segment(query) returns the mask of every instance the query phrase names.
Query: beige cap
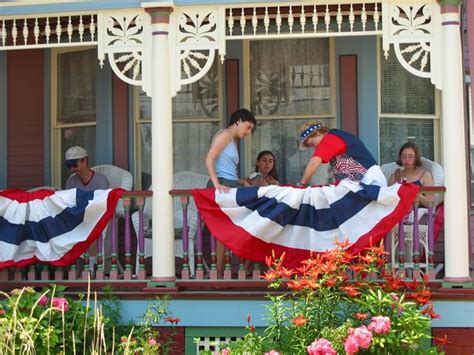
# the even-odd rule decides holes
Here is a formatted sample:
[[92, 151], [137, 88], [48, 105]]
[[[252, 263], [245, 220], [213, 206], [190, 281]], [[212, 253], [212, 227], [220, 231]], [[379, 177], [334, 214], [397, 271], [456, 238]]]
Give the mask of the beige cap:
[[88, 156], [87, 151], [83, 148], [79, 146], [75, 146], [70, 148], [66, 151], [65, 156], [66, 161], [71, 160], [75, 160], [84, 158]]

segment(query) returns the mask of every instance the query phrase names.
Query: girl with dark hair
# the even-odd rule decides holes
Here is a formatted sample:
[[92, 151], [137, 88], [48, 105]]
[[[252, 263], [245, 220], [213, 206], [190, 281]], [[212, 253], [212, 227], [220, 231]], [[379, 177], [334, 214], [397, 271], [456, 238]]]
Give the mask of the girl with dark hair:
[[[217, 132], [213, 138], [212, 142], [205, 159], [205, 163], [210, 180], [209, 181], [207, 187], [214, 187], [218, 191], [228, 193], [231, 188], [235, 188], [239, 186], [251, 186], [246, 179], [239, 179], [237, 170], [239, 162], [239, 156], [237, 142], [241, 139], [251, 134], [256, 126], [256, 120], [252, 113], [245, 109], [239, 109], [232, 114], [229, 121], [228, 127]], [[219, 278], [222, 278], [224, 272], [225, 258], [225, 249], [223, 244], [217, 240], [216, 250], [217, 262], [217, 273]]]
[[239, 162], [239, 155], [237, 145], [237, 141], [251, 134], [256, 125], [256, 119], [247, 109], [241, 109], [234, 112], [231, 116], [228, 127], [217, 132], [213, 138], [210, 148], [206, 156], [205, 161], [206, 166], [210, 179], [207, 187], [215, 187], [218, 191], [226, 192], [239, 185], [248, 186], [247, 180], [239, 179], [237, 169]]
[[280, 184], [278, 180], [276, 166], [276, 160], [274, 154], [268, 150], [264, 150], [258, 154], [256, 162], [255, 171], [249, 175], [248, 182], [253, 186], [257, 186], [278, 185]]
[[[397, 182], [406, 182], [416, 184], [420, 186], [434, 186], [433, 178], [430, 172], [422, 167], [420, 150], [416, 144], [412, 142], [407, 142], [400, 148], [397, 161], [396, 162], [400, 167], [389, 177], [389, 185], [392, 185]], [[424, 206], [428, 206], [428, 202], [433, 200], [433, 195], [425, 196], [421, 193], [417, 195], [417, 200]]]

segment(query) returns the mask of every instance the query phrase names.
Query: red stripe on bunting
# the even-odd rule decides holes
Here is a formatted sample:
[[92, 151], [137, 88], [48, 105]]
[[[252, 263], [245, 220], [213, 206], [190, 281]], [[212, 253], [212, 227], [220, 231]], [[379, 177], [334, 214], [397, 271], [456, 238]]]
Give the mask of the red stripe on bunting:
[[[265, 242], [259, 239], [241, 227], [234, 224], [232, 220], [221, 210], [219, 205], [215, 201], [215, 189], [211, 188], [207, 189], [193, 189], [192, 194], [201, 215], [212, 234], [236, 255], [242, 258], [249, 259], [256, 262], [265, 262], [265, 257], [270, 256], [279, 257], [285, 252], [284, 265], [291, 268], [299, 267], [302, 261], [309, 258], [313, 254], [319, 254], [310, 250], [293, 248]], [[414, 200], [419, 190], [418, 186], [411, 184], [405, 184], [400, 187], [398, 194], [401, 199], [394, 211], [389, 215], [384, 218], [368, 233], [362, 236], [348, 249], [352, 254], [356, 254], [372, 244], [379, 243], [384, 236], [410, 211]]]
[[[68, 252], [60, 259], [52, 261], [41, 261], [55, 266], [62, 267], [68, 266], [75, 262], [89, 247], [101, 234], [106, 227], [112, 217], [119, 199], [125, 190], [121, 189], [112, 189], [107, 196], [107, 207], [105, 212], [99, 220], [88, 236], [86, 240], [76, 243], [69, 252]], [[27, 259], [23, 259], [18, 261], [10, 260], [0, 262], [0, 270], [10, 267], [24, 267], [39, 261], [36, 257], [34, 257]], [[39, 190], [43, 192], [48, 190]], [[12, 191], [11, 189], [6, 191]]]
[[371, 245], [377, 245], [393, 227], [401, 221], [411, 210], [415, 199], [420, 189], [420, 186], [410, 183], [403, 183], [398, 192], [400, 200], [394, 211], [390, 214], [386, 216], [377, 224], [376, 224], [372, 230], [359, 238], [357, 242], [351, 245], [348, 249], [352, 254], [356, 254], [360, 252]]
[[43, 189], [31, 192], [28, 192], [24, 190], [18, 189], [10, 189], [0, 192], [0, 197], [5, 197], [11, 200], [17, 201], [19, 203], [26, 203], [35, 200], [42, 200], [54, 194], [56, 192], [52, 190]]

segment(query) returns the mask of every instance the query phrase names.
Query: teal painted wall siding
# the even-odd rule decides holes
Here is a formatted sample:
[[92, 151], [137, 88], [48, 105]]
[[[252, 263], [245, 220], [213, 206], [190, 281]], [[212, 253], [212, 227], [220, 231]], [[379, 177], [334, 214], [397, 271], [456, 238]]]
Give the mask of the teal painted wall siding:
[[51, 185], [52, 178], [51, 177], [51, 155], [52, 157], [51, 150], [51, 52], [49, 49], [45, 49], [44, 52], [44, 185], [48, 186]]
[[113, 164], [113, 116], [112, 97], [113, 93], [112, 86], [112, 71], [109, 65], [107, 64], [101, 69], [97, 63], [98, 68], [96, 74], [96, 113], [97, 117], [96, 134], [96, 164]]
[[7, 187], [7, 120], [7, 74], [6, 51], [0, 51], [0, 189], [3, 189]]
[[[377, 81], [377, 37], [371, 36], [369, 37], [356, 37], [336, 38], [337, 93], [339, 93], [339, 70], [338, 66], [339, 60], [339, 55], [345, 55], [352, 54], [357, 55], [358, 67], [358, 107], [359, 137], [366, 145], [377, 161], [379, 160], [378, 108]], [[338, 126], [340, 126], [340, 109], [339, 94], [337, 94], [337, 116]]]
[[[260, 327], [265, 326], [266, 306], [270, 303], [265, 300], [170, 300], [170, 310], [173, 316], [181, 318], [180, 326], [191, 327], [245, 327], [247, 324], [247, 314], [251, 315], [252, 322], [255, 327]], [[432, 327], [461, 327], [474, 328], [474, 301], [433, 301], [435, 312], [441, 315], [441, 318], [433, 320]], [[145, 312], [147, 305], [152, 301], [122, 301], [122, 321], [126, 323], [135, 319]]]

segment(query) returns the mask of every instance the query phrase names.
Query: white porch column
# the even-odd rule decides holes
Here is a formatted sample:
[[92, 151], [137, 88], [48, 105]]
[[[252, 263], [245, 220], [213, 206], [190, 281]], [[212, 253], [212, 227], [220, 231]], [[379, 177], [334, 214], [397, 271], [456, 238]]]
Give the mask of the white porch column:
[[151, 15], [152, 29], [152, 54], [151, 58], [152, 66], [152, 187], [153, 191], [152, 216], [153, 224], [152, 233], [153, 249], [152, 282], [173, 282], [175, 278], [174, 243], [173, 210], [173, 201], [168, 192], [172, 189], [173, 179], [173, 152], [172, 129], [172, 99], [170, 93], [170, 73], [174, 72], [170, 66], [170, 59], [168, 35], [169, 31], [169, 16], [172, 11], [172, 7], [156, 7], [156, 1], [153, 7], [145, 9]]
[[443, 159], [446, 189], [445, 204], [445, 283], [465, 283], [470, 282], [469, 269], [469, 225], [468, 220], [469, 216], [467, 178], [467, 160], [466, 151], [464, 105], [462, 51], [460, 34], [459, 1], [447, 0], [440, 0], [442, 18], [442, 119]]

